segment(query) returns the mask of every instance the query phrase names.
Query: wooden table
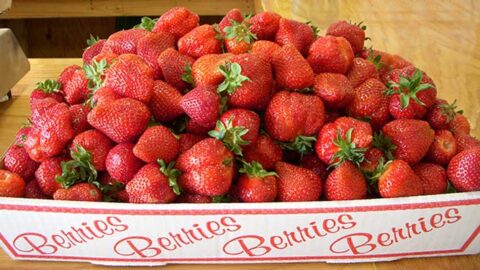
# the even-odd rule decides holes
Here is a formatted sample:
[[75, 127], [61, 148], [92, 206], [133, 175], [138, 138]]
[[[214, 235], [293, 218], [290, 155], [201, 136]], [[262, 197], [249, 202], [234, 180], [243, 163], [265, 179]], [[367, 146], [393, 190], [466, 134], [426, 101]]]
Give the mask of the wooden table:
[[[472, 134], [480, 138], [480, 62], [480, 27], [480, 1], [438, 1], [434, 3], [425, 0], [409, 1], [338, 1], [278, 1], [255, 1], [259, 8], [273, 10], [286, 16], [301, 20], [308, 18], [314, 21], [323, 29], [331, 22], [343, 18], [359, 21], [364, 20], [368, 26], [367, 33], [372, 39], [376, 48], [399, 54], [410, 60], [425, 71], [435, 80], [440, 96], [450, 101], [456, 98], [460, 107], [464, 110], [472, 125]], [[4, 152], [12, 141], [16, 132], [29, 113], [28, 96], [36, 82], [50, 78], [56, 78], [64, 66], [76, 63], [80, 64], [80, 59], [31, 59], [32, 71], [13, 88], [13, 101], [0, 104], [0, 152]], [[393, 262], [369, 263], [350, 265], [334, 265], [322, 263], [292, 264], [235, 265], [227, 267], [232, 270], [247, 269], [325, 269], [420, 269], [480, 269], [480, 255], [415, 259], [407, 259]], [[105, 269], [105, 267], [90, 265], [86, 263], [62, 263], [13, 261], [1, 251], [0, 257], [0, 269]], [[189, 269], [223, 269], [227, 266], [206, 265], [188, 266]], [[181, 269], [185, 267], [180, 265], [171, 265], [163, 269]], [[135, 269], [152, 269], [143, 267]]]

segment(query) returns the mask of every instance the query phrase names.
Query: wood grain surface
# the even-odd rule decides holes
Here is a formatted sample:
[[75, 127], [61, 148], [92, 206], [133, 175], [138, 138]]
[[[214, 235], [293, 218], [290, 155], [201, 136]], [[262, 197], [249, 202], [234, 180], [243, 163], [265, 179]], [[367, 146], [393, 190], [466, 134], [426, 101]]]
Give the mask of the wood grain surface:
[[[480, 1], [428, 1], [424, 0], [410, 1], [287, 1], [257, 1], [255, 5], [264, 9], [273, 10], [285, 16], [304, 21], [311, 20], [318, 24], [322, 32], [332, 22], [341, 18], [354, 21], [364, 21], [368, 27], [367, 34], [372, 39], [374, 47], [404, 56], [430, 75], [436, 83], [440, 96], [450, 101], [457, 99], [459, 105], [471, 121], [473, 135], [480, 138]], [[219, 265], [170, 265], [161, 269], [226, 269], [236, 270], [245, 269], [287, 269], [291, 270], [304, 269], [369, 269], [374, 270], [447, 269], [480, 270], [480, 255], [431, 258], [407, 259], [391, 262], [355, 264], [327, 264], [323, 263], [234, 265], [225, 266]], [[32, 70], [13, 89], [14, 100], [0, 104], [0, 152], [4, 152], [13, 140], [15, 133], [29, 114], [28, 97], [36, 82], [50, 78], [56, 78], [63, 68], [68, 65], [81, 63], [80, 59], [31, 59]], [[62, 263], [13, 261], [2, 252], [0, 254], [0, 269], [107, 269], [107, 267], [91, 265], [87, 263]], [[140, 267], [134, 269], [153, 269], [149, 267]]]

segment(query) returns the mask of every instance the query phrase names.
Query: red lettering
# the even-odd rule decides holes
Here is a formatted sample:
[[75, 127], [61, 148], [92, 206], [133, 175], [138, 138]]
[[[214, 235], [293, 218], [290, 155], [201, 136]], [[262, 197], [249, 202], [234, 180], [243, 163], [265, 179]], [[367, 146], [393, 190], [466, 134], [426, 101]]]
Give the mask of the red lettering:
[[35, 251], [42, 255], [47, 254], [53, 254], [57, 252], [58, 248], [55, 246], [47, 243], [47, 237], [38, 233], [28, 232], [19, 235], [14, 239], [13, 244], [16, 249], [22, 252], [33, 252]]
[[261, 256], [271, 252], [271, 247], [261, 245], [266, 241], [263, 237], [255, 235], [246, 235], [238, 237], [232, 239], [226, 243], [223, 247], [223, 252], [228, 255], [238, 255], [245, 254], [251, 257]]
[[122, 220], [120, 218], [113, 216], [108, 216], [106, 219], [107, 223], [114, 227], [114, 230], [118, 232], [122, 232], [127, 230], [128, 228], [128, 226], [124, 224], [122, 224]]
[[109, 228], [108, 224], [101, 220], [95, 220], [94, 223], [95, 228], [101, 233], [104, 235], [110, 235], [114, 234], [114, 230], [110, 228]]
[[360, 254], [364, 254], [368, 253], [372, 251], [376, 248], [376, 245], [369, 242], [372, 240], [372, 235], [368, 233], [356, 233], [352, 234], [346, 235], [340, 238], [333, 242], [330, 246], [330, 251], [337, 253], [346, 253], [350, 252], [355, 255]]
[[380, 244], [382, 246], [389, 246], [393, 244], [393, 240], [391, 240], [391, 238], [390, 234], [386, 233], [380, 233], [379, 235], [378, 233], [377, 240], [378, 244]]
[[354, 227], [358, 224], [353, 220], [353, 217], [349, 214], [342, 214], [338, 216], [338, 220], [339, 224], [345, 225], [340, 227], [346, 230]]
[[71, 243], [67, 243], [68, 245], [64, 245], [66, 244], [66, 242], [65, 238], [60, 235], [53, 235], [51, 236], [54, 243], [63, 248], [69, 249], [72, 245]]
[[430, 225], [434, 228], [439, 228], [443, 227], [446, 223], [443, 219], [443, 215], [438, 213], [433, 215], [432, 215], [430, 219]]
[[218, 236], [221, 235], [225, 234], [225, 229], [221, 228], [220, 224], [218, 222], [214, 221], [210, 221], [206, 223], [207, 228], [209, 232], [213, 234]]
[[[174, 244], [173, 243], [172, 242], [169, 238], [165, 237], [160, 237], [156, 239], [158, 240], [157, 241], [161, 247], [162, 247], [166, 250], [167, 250], [171, 251], [176, 249], [178, 247]], [[172, 243], [174, 247], [171, 247], [172, 245]]]
[[287, 246], [286, 242], [285, 244], [283, 238], [279, 236], [272, 236], [270, 239], [270, 243], [274, 248], [279, 249], [285, 249]]
[[227, 217], [223, 217], [220, 219], [220, 223], [224, 226], [225, 226], [227, 231], [233, 232], [237, 231], [241, 229], [241, 225], [237, 224], [237, 222], [233, 217], [225, 216]]
[[327, 219], [323, 221], [323, 229], [328, 233], [335, 233], [339, 231], [340, 229], [337, 225], [335, 220], [331, 219]]
[[159, 255], [161, 252], [160, 248], [152, 247], [152, 241], [150, 238], [141, 236], [133, 236], [131, 237], [127, 237], [120, 240], [114, 245], [114, 250], [118, 255], [125, 256], [130, 256], [137, 255], [143, 258], [153, 257]]
[[455, 208], [449, 208], [451, 209], [447, 209], [445, 213], [445, 218], [446, 216], [447, 220], [446, 222], [450, 224], [458, 222], [462, 217], [463, 216], [459, 215], [459, 210]]

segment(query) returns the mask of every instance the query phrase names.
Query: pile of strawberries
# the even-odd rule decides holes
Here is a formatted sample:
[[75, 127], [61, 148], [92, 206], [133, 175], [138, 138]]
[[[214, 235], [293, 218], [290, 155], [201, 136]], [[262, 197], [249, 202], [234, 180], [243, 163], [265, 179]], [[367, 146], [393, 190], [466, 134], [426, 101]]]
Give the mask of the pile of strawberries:
[[331, 24], [323, 36], [318, 36], [318, 29], [310, 24], [287, 19], [271, 12], [263, 12], [253, 16], [245, 16], [237, 9], [230, 10], [218, 25], [199, 25], [199, 16], [186, 8], [178, 7], [170, 10], [157, 19], [144, 18], [136, 28], [116, 32], [107, 39], [91, 39], [83, 55], [84, 66], [67, 66], [57, 79], [39, 83], [30, 98], [31, 126], [22, 128], [4, 158], [4, 170], [0, 170], [0, 196], [89, 201], [118, 201], [134, 203], [209, 202], [246, 202], [348, 200], [381, 197], [396, 197], [480, 190], [480, 141], [470, 135], [469, 122], [454, 105], [438, 98], [435, 84], [428, 75], [400, 56], [364, 47], [366, 26], [342, 21]]

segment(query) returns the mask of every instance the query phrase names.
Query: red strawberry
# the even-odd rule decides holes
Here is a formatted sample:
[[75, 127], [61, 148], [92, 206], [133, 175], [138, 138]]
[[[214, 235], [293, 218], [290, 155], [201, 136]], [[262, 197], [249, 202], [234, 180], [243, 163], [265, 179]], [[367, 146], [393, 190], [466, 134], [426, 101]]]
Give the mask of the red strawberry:
[[308, 51], [308, 55], [307, 60], [315, 73], [329, 72], [346, 74], [353, 62], [354, 54], [349, 42], [344, 37], [325, 36], [327, 37], [320, 37], [313, 42]]
[[199, 124], [192, 119], [188, 119], [185, 126], [186, 131], [193, 134], [201, 136], [208, 136], [208, 132], [213, 128], [213, 126], [209, 127], [205, 127]]
[[347, 74], [347, 77], [353, 87], [355, 88], [359, 86], [364, 82], [369, 79], [380, 79], [375, 65], [371, 62], [359, 57], [354, 58], [351, 66]]
[[266, 11], [258, 13], [249, 20], [250, 26], [250, 31], [256, 35], [259, 40], [274, 40], [276, 34], [279, 28], [281, 16], [273, 12]]
[[362, 199], [366, 198], [367, 192], [367, 186], [365, 178], [361, 172], [352, 162], [346, 161], [340, 165], [331, 172], [326, 180], [324, 193], [327, 200], [351, 200]]
[[446, 192], [447, 188], [447, 173], [445, 169], [441, 166], [436, 164], [430, 163], [420, 163], [413, 167], [415, 173], [420, 179], [422, 183], [425, 196], [426, 195], [437, 194], [441, 194]]
[[181, 91], [189, 87], [189, 84], [183, 80], [183, 74], [186, 74], [188, 67], [192, 66], [195, 60], [189, 56], [180, 53], [174, 49], [169, 48], [162, 52], [157, 60], [159, 65], [161, 69], [166, 82]]
[[315, 148], [317, 154], [320, 159], [327, 164], [339, 164], [347, 160], [351, 161], [358, 165], [364, 160], [364, 152], [372, 145], [373, 134], [371, 126], [367, 123], [350, 117], [340, 117], [333, 122], [325, 125], [323, 127], [318, 134], [317, 141]]
[[126, 186], [126, 191], [128, 195], [130, 203], [168, 203], [173, 202], [180, 193], [180, 190], [177, 183], [177, 178], [181, 172], [173, 168], [174, 163], [167, 166], [163, 161], [158, 164], [154, 163], [150, 163], [141, 168], [130, 182]]
[[207, 137], [203, 136], [187, 133], [183, 133], [178, 136], [180, 136], [179, 143], [179, 152], [180, 154], [186, 151], [192, 147], [197, 143]]
[[107, 173], [102, 173], [98, 178], [98, 182], [100, 183], [104, 201], [124, 202], [128, 202], [129, 201], [128, 194], [125, 189], [125, 185], [121, 182], [117, 180], [112, 177]]
[[106, 41], [106, 39], [99, 39], [97, 36], [96, 38], [91, 35], [90, 34], [90, 38], [86, 41], [88, 46], [84, 51], [82, 55], [83, 62], [87, 64], [90, 64], [94, 57], [98, 55], [101, 52]]
[[27, 182], [33, 179], [35, 172], [38, 168], [39, 164], [31, 159], [26, 151], [24, 147], [21, 147], [17, 145], [13, 145], [15, 146], [10, 147], [6, 153], [5, 153], [3, 162], [5, 169], [17, 174]]
[[326, 31], [326, 35], [341, 37], [344, 37], [350, 44], [353, 50], [354, 55], [355, 54], [359, 53], [364, 49], [365, 33], [366, 26], [362, 26], [362, 23], [356, 24], [351, 24], [346, 21], [342, 20], [332, 24], [328, 27]]
[[308, 169], [296, 166], [283, 162], [277, 162], [275, 166], [275, 170], [278, 175], [277, 190], [277, 200], [282, 202], [305, 201], [314, 201], [319, 200], [322, 190], [322, 181], [319, 176], [312, 171]]
[[212, 203], [212, 197], [203, 195], [195, 194], [182, 193], [179, 197], [177, 197], [176, 203]]
[[43, 99], [49, 97], [54, 99], [59, 102], [59, 103], [64, 102], [64, 98], [61, 92], [60, 93], [61, 85], [57, 81], [53, 80], [46, 80], [43, 82], [39, 82], [37, 83], [37, 87], [30, 95], [30, 105], [37, 100]]
[[324, 181], [327, 179], [328, 173], [327, 169], [327, 165], [319, 159], [316, 155], [317, 154], [306, 154], [308, 155], [304, 155], [301, 159], [301, 166], [308, 169], [312, 170], [315, 173]]
[[75, 133], [76, 134], [78, 134], [91, 128], [87, 120], [87, 116], [90, 110], [89, 108], [82, 104], [77, 104], [73, 105], [69, 108], [72, 119], [72, 126]]
[[[249, 110], [241, 109], [232, 109], [227, 111], [221, 115], [220, 120], [225, 128], [231, 124], [232, 128], [241, 128], [246, 129], [247, 132], [241, 136], [240, 140], [243, 140], [249, 144], [249, 145], [255, 143], [259, 134], [260, 124], [261, 118], [254, 112]], [[226, 134], [223, 136], [228, 142], [224, 141], [227, 144], [236, 142], [227, 140], [233, 139], [233, 136], [238, 135], [235, 131], [231, 130], [225, 130]], [[228, 132], [233, 132], [233, 134]], [[215, 130], [219, 131], [218, 129]]]
[[178, 90], [167, 83], [159, 80], [154, 82], [153, 93], [150, 101], [149, 106], [154, 116], [156, 121], [164, 123], [172, 121], [180, 117], [184, 112], [180, 104], [182, 99], [182, 95]]
[[72, 77], [76, 70], [80, 70], [82, 69], [80, 66], [76, 65], [73, 65], [65, 67], [57, 80], [58, 84], [59, 82], [62, 88], [72, 79]]
[[76, 69], [73, 73], [70, 79], [66, 83], [62, 84], [62, 89], [65, 94], [65, 99], [67, 103], [71, 105], [81, 103], [85, 101], [90, 93], [88, 86], [88, 80], [86, 77], [85, 71], [81, 69]]
[[464, 150], [473, 148], [477, 148], [480, 147], [480, 140], [476, 139], [476, 138], [471, 136], [467, 134], [455, 134], [455, 139], [457, 147], [457, 154]]
[[215, 123], [219, 116], [220, 108], [220, 99], [218, 95], [214, 91], [216, 90], [209, 88], [197, 87], [182, 97], [180, 105], [188, 116], [201, 126], [211, 128], [215, 127]]
[[[97, 55], [92, 59], [97, 62], [102, 62], [100, 61], [105, 60], [109, 66], [110, 65], [118, 58], [118, 55], [116, 54], [115, 53], [102, 51], [102, 52]], [[93, 64], [93, 61], [92, 62]]]
[[89, 183], [78, 183], [67, 189], [58, 189], [53, 195], [53, 199], [56, 200], [81, 201], [102, 201], [102, 194], [100, 190], [94, 185]]
[[464, 115], [457, 113], [449, 124], [449, 128], [452, 132], [452, 133], [456, 135], [459, 134], [470, 134], [470, 130], [471, 128], [468, 120]]
[[255, 161], [251, 163], [244, 162], [243, 168], [238, 171], [243, 174], [239, 178], [236, 187], [236, 191], [240, 201], [245, 202], [273, 202], [277, 195], [277, 174], [274, 172], [269, 172], [262, 168], [261, 164]]
[[99, 131], [92, 129], [93, 130], [88, 130], [79, 134], [73, 139], [71, 147], [71, 151], [74, 151], [79, 146], [83, 147], [87, 151], [91, 154], [92, 159], [92, 163], [97, 171], [102, 171], [106, 170], [105, 162], [107, 154], [113, 146], [113, 142], [109, 138]]
[[195, 61], [192, 67], [192, 75], [196, 86], [217, 86], [224, 81], [225, 77], [221, 72], [219, 68], [220, 66], [225, 65], [228, 60], [234, 55], [230, 54], [213, 54], [211, 55], [206, 55], [199, 58]]
[[427, 155], [428, 160], [441, 165], [447, 165], [451, 159], [455, 156], [457, 152], [457, 148], [455, 139], [453, 135], [450, 131], [446, 130], [436, 130], [434, 140], [431, 145]]
[[174, 160], [177, 156], [179, 152], [179, 141], [169, 129], [163, 126], [153, 126], [148, 128], [139, 139], [133, 150], [135, 156], [147, 163], [155, 162], [159, 159], [163, 160], [164, 162], [169, 163]]
[[195, 28], [182, 37], [178, 41], [178, 49], [181, 54], [187, 55], [195, 59], [208, 54], [218, 54], [222, 53], [222, 41], [221, 36], [215, 29], [212, 25], [205, 24]]
[[275, 51], [281, 48], [279, 45], [274, 42], [264, 40], [260, 40], [254, 42], [251, 49], [252, 53], [255, 53], [260, 54], [271, 62]]
[[75, 135], [72, 125], [71, 115], [67, 105], [64, 103], [60, 103], [48, 109], [35, 124], [30, 131], [24, 144], [24, 146], [31, 159], [38, 162], [43, 162], [46, 158], [55, 156], [61, 153], [65, 146]]
[[40, 188], [38, 184], [37, 180], [34, 179], [26, 184], [25, 189], [25, 195], [24, 193], [25, 198], [38, 199], [49, 199], [49, 197], [44, 194], [43, 193]]
[[23, 197], [25, 192], [25, 182], [18, 174], [8, 171], [4, 170], [0, 170], [0, 197]]
[[166, 12], [160, 17], [152, 30], [154, 32], [166, 32], [174, 35], [175, 39], [177, 40], [186, 34], [193, 29], [198, 26], [199, 22], [199, 16], [195, 13], [191, 11], [184, 7], [174, 7]]
[[42, 162], [35, 173], [35, 177], [39, 187], [43, 193], [48, 196], [52, 196], [58, 189], [62, 188], [61, 184], [56, 181], [56, 177], [61, 176], [62, 174], [61, 162], [65, 162], [65, 159], [59, 158], [49, 158]]
[[312, 95], [308, 95], [295, 92], [281, 91], [272, 98], [265, 113], [265, 123], [266, 131], [275, 139], [282, 141], [294, 141], [299, 136], [311, 136], [316, 134], [323, 125], [325, 116], [323, 101], [319, 97]]
[[92, 103], [96, 106], [100, 106], [104, 104], [108, 104], [114, 101], [115, 100], [122, 98], [122, 96], [114, 91], [112, 88], [108, 87], [102, 87], [98, 89], [97, 89], [93, 95], [92, 99]]
[[278, 144], [277, 144], [268, 136], [260, 134], [255, 142], [252, 144], [245, 146], [245, 150], [243, 151], [245, 161], [250, 162], [256, 161], [260, 163], [265, 170], [271, 170], [275, 168], [275, 163], [282, 160], [282, 150]]
[[50, 108], [55, 106], [55, 105], [59, 104], [59, 102], [53, 98], [48, 97], [46, 98], [34, 100], [31, 104], [30, 102], [31, 115], [30, 118], [32, 123], [37, 123], [45, 112], [49, 110]]
[[111, 149], [108, 153], [105, 162], [107, 170], [110, 176], [122, 183], [125, 184], [129, 182], [143, 165], [143, 162], [135, 156], [133, 152], [134, 144], [128, 143], [120, 143]]
[[437, 99], [434, 105], [430, 107], [426, 116], [426, 120], [428, 121], [432, 128], [436, 130], [441, 129], [447, 129], [450, 123], [456, 115], [456, 109], [455, 100], [452, 104], [448, 104], [445, 100], [441, 99]]
[[279, 87], [293, 89], [301, 89], [311, 87], [314, 83], [314, 74], [312, 69], [308, 63], [293, 45], [286, 45], [272, 53], [272, 63], [275, 79]]
[[20, 128], [17, 133], [15, 139], [14, 145], [22, 146], [22, 148], [24, 144], [27, 139], [28, 134], [32, 128], [31, 126], [25, 126], [21, 128]]
[[[365, 152], [364, 156], [365, 160], [360, 164], [360, 168], [363, 172], [372, 173], [375, 171], [378, 166], [379, 163], [387, 159], [386, 158], [386, 157], [382, 150], [379, 149], [375, 147], [371, 147]], [[375, 139], [374, 137], [374, 143], [373, 143], [375, 146]]]
[[383, 133], [391, 139], [396, 148], [393, 152], [394, 159], [400, 159], [405, 161], [414, 166], [417, 163], [424, 157], [425, 157], [430, 147], [434, 140], [434, 132], [430, 127], [428, 123], [424, 121], [411, 119], [398, 119], [390, 122], [383, 127]]
[[298, 51], [305, 55], [307, 52], [309, 47], [312, 43], [314, 39], [314, 33], [312, 29], [308, 24], [299, 22], [298, 21], [290, 20], [284, 18], [280, 18], [278, 30], [275, 36], [275, 42], [282, 46], [287, 44], [291, 44], [295, 46]]
[[342, 74], [330, 73], [320, 73], [315, 77], [314, 88], [313, 88], [316, 95], [320, 96], [325, 103], [328, 108], [337, 109], [341, 109], [345, 107], [350, 104], [353, 100], [355, 96], [354, 90], [351, 85], [347, 77]]
[[224, 82], [218, 86], [217, 92], [228, 96], [228, 102], [229, 106], [253, 110], [264, 110], [268, 104], [270, 98], [271, 90], [273, 86], [273, 80], [271, 67], [267, 60], [258, 54], [239, 54], [241, 55], [236, 55], [231, 58], [232, 62], [220, 67], [220, 69], [225, 78]]
[[447, 172], [448, 178], [456, 190], [461, 192], [470, 191], [480, 191], [480, 148], [474, 148], [472, 149], [464, 150], [452, 158], [448, 166]]
[[118, 57], [117, 61], [115, 61], [105, 73], [105, 77], [104, 86], [112, 88], [117, 94], [138, 100], [146, 104], [149, 102], [153, 91], [153, 70], [143, 59], [136, 55], [130, 54], [125, 54]]
[[[225, 41], [225, 47], [228, 52], [235, 54], [240, 54], [249, 52], [251, 50], [252, 44], [257, 38], [255, 34], [250, 31], [250, 23], [244, 20], [239, 10], [230, 10], [236, 13], [238, 18], [230, 18], [228, 13], [222, 20], [219, 25], [221, 30], [224, 35]], [[225, 20], [227, 23], [222, 25]]]
[[408, 163], [402, 160], [393, 160], [393, 161], [386, 163], [379, 173], [378, 182], [378, 188], [380, 195], [384, 198], [402, 197], [411, 196], [423, 195], [424, 194], [422, 181], [415, 173]]
[[96, 106], [88, 115], [88, 121], [90, 125], [99, 130], [109, 137], [109, 138], [118, 143], [135, 141], [143, 132], [146, 128], [150, 119], [151, 114], [147, 106], [136, 100], [128, 98], [122, 98], [101, 106]]
[[102, 49], [102, 52], [110, 52], [118, 55], [125, 54], [137, 54], [137, 45], [140, 39], [147, 35], [150, 32], [144, 29], [136, 28], [132, 29], [122, 30], [114, 33], [106, 40]]
[[223, 143], [213, 138], [209, 138], [201, 141], [185, 152], [178, 157], [176, 166], [182, 173], [179, 179], [179, 184], [186, 192], [191, 193], [210, 196], [214, 196], [226, 194], [229, 191], [234, 173], [234, 157], [232, 153], [227, 150]]
[[149, 33], [143, 37], [138, 41], [137, 48], [137, 55], [141, 57], [152, 68], [154, 72], [154, 78], [157, 79], [163, 78], [162, 70], [160, 68], [157, 60], [160, 55], [165, 49], [170, 48], [175, 48], [175, 39], [173, 35], [163, 32], [158, 33]]
[[236, 8], [229, 10], [222, 19], [218, 25], [219, 30], [223, 33], [221, 34], [225, 34], [225, 28], [227, 27], [231, 27], [233, 23], [231, 22], [236, 22], [240, 23], [244, 21], [244, 18], [240, 10]]
[[386, 74], [395, 69], [401, 69], [412, 65], [411, 63], [401, 57], [397, 55], [393, 55], [382, 51], [369, 49], [371, 50], [366, 50], [362, 51], [362, 57], [374, 63], [376, 66], [383, 83], [388, 83], [388, 80], [386, 80]]
[[389, 98], [383, 94], [386, 89], [385, 85], [376, 79], [368, 79], [354, 90], [355, 96], [352, 102], [347, 107], [347, 113], [351, 116], [360, 119], [368, 119], [374, 129], [379, 129], [390, 120], [390, 114], [388, 108]]

